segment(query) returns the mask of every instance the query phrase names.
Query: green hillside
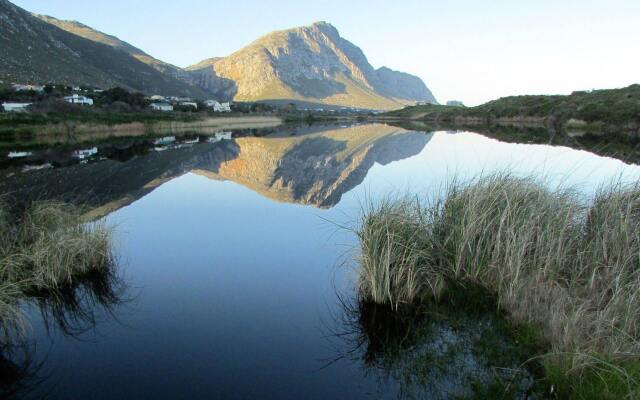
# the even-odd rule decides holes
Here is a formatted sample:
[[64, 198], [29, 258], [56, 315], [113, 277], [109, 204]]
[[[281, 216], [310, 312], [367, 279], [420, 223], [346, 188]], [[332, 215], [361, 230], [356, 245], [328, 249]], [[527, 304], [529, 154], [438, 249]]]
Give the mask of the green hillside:
[[436, 121], [452, 121], [458, 118], [477, 118], [486, 119], [531, 117], [552, 118], [560, 123], [568, 123], [579, 124], [583, 121], [588, 124], [604, 124], [637, 126], [640, 122], [640, 84], [635, 84], [625, 88], [617, 89], [596, 90], [589, 92], [575, 92], [567, 96], [560, 95], [548, 96], [541, 95], [531, 96], [515, 96], [503, 98], [474, 107], [457, 107], [432, 105], [409, 107], [387, 113], [384, 116]]

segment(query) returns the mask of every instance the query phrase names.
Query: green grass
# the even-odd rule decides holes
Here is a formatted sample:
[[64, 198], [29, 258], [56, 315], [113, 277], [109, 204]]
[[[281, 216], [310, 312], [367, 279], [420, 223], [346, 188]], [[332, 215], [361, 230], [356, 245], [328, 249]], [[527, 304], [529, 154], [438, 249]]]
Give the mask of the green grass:
[[[515, 96], [502, 98], [474, 107], [457, 107], [433, 105], [417, 106], [390, 112], [384, 115], [393, 117], [408, 118], [420, 116], [420, 119], [444, 121], [452, 121], [459, 117], [474, 117], [481, 118], [490, 123], [492, 119], [499, 118], [532, 117], [548, 118], [552, 117], [561, 125], [565, 125], [572, 119], [584, 121], [588, 124], [580, 124], [580, 129], [600, 129], [605, 125], [612, 125], [625, 126], [630, 124], [635, 125], [635, 130], [640, 122], [640, 85], [636, 84], [625, 88], [619, 89], [598, 90], [590, 92], [575, 92], [567, 96], [556, 95], [552, 96], [537, 95], [533, 96]], [[575, 125], [575, 121], [567, 125]]]
[[[544, 340], [550, 344], [549, 354], [561, 355], [548, 362], [548, 371], [559, 369], [571, 385], [557, 385], [567, 390], [569, 397], [590, 387], [599, 395], [624, 393], [629, 398], [638, 395], [637, 371], [640, 351], [640, 186], [615, 184], [600, 190], [589, 202], [572, 190], [546, 188], [544, 184], [531, 179], [520, 179], [505, 175], [496, 175], [465, 184], [451, 183], [443, 197], [427, 203], [415, 199], [387, 200], [366, 209], [358, 232], [361, 246], [360, 290], [364, 299], [396, 308], [439, 297], [450, 283], [479, 285], [496, 295], [500, 307], [507, 311], [514, 322], [540, 328]], [[549, 374], [551, 381], [561, 382], [554, 374]]]
[[79, 208], [63, 203], [49, 201], [34, 203], [22, 212], [12, 210], [5, 204], [0, 207], [0, 314], [1, 326], [8, 335], [13, 327], [19, 327], [21, 318], [20, 302], [27, 299], [35, 299], [45, 303], [48, 296], [62, 296], [71, 288], [75, 288], [79, 282], [95, 273], [111, 275], [115, 266], [110, 243], [110, 230], [102, 224], [83, 221]]

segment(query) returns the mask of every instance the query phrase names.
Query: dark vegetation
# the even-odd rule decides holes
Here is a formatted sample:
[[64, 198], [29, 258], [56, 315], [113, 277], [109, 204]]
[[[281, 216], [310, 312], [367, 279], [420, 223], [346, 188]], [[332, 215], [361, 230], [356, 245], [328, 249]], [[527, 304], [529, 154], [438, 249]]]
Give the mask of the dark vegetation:
[[454, 134], [467, 129], [485, 136], [509, 143], [543, 144], [554, 146], [563, 146], [588, 151], [598, 155], [616, 158], [628, 163], [640, 164], [640, 136], [631, 136], [621, 132], [611, 132], [605, 135], [588, 132], [577, 135], [571, 135], [549, 128], [518, 125], [511, 125], [507, 126], [495, 124], [487, 125], [477, 125], [469, 128], [450, 122], [423, 122], [405, 119], [387, 122], [391, 125], [398, 126], [408, 130], [415, 130], [432, 132], [437, 131], [448, 131]]
[[342, 309], [336, 317], [338, 329], [330, 331], [329, 339], [336, 349], [337, 359], [347, 358], [362, 364], [368, 375], [378, 376], [382, 380], [392, 377], [399, 386], [400, 398], [416, 399], [420, 398], [439, 399], [459, 398], [480, 399], [505, 399], [546, 398], [550, 390], [549, 385], [545, 383], [541, 361], [530, 361], [530, 356], [546, 349], [544, 344], [524, 326], [513, 324], [499, 308], [494, 295], [479, 287], [451, 285], [438, 299], [430, 298], [421, 303], [407, 304], [394, 308], [368, 300], [361, 294], [352, 300], [341, 299]]

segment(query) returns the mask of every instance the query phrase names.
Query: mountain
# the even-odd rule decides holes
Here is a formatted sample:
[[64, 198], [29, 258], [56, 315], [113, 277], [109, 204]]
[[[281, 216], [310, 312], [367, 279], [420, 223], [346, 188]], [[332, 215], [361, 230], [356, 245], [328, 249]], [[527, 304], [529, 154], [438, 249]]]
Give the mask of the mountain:
[[395, 109], [417, 101], [436, 102], [434, 97], [420, 78], [386, 68], [374, 69], [369, 63], [362, 50], [341, 36], [335, 27], [324, 21], [307, 26], [274, 32], [260, 38], [248, 46], [226, 57], [209, 59], [187, 68], [202, 87], [219, 87], [221, 82], [226, 84], [225, 92], [228, 96], [241, 101], [276, 100], [297, 100], [314, 103], [366, 108]]
[[[100, 33], [94, 35], [89, 32], [98, 32], [78, 23], [64, 22], [47, 17], [39, 18], [5, 0], [0, 0], [0, 79], [20, 83], [32, 82], [37, 83], [49, 82], [102, 87], [106, 88], [120, 86], [149, 93], [179, 94], [206, 97], [205, 91], [175, 77], [171, 73], [163, 72], [159, 66], [154, 66], [151, 57], [145, 60], [145, 54], [129, 45], [125, 46], [116, 38]], [[133, 56], [130, 52], [135, 52], [138, 56]]]
[[0, 0], [0, 80], [19, 83], [41, 83], [50, 82], [103, 87], [120, 86], [150, 94], [183, 95], [204, 99], [213, 97], [222, 100], [251, 101], [289, 101], [373, 109], [397, 109], [417, 101], [436, 103], [435, 98], [420, 78], [384, 67], [376, 70], [369, 63], [362, 50], [341, 36], [335, 27], [325, 22], [283, 31], [274, 32], [260, 38], [248, 46], [226, 57], [210, 58], [185, 69], [161, 61], [119, 38], [99, 31], [76, 21], [64, 21], [48, 16], [31, 14], [6, 0]]
[[65, 31], [92, 41], [104, 44], [122, 51], [126, 52], [139, 61], [154, 68], [163, 73], [168, 74], [175, 78], [185, 81], [189, 81], [189, 74], [181, 68], [162, 61], [155, 58], [146, 53], [142, 50], [114, 36], [101, 32], [79, 22], [75, 21], [60, 20], [50, 16], [34, 14], [36, 17]]

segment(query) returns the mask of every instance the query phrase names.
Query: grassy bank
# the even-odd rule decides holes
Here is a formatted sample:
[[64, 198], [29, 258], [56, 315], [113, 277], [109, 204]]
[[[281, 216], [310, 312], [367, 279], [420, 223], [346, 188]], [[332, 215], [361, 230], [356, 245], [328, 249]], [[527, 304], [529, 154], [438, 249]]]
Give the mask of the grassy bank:
[[21, 315], [19, 305], [22, 300], [33, 299], [47, 305], [47, 297], [68, 297], [69, 288], [73, 291], [79, 281], [96, 274], [110, 275], [115, 265], [111, 250], [109, 229], [99, 224], [85, 224], [78, 209], [66, 204], [54, 202], [40, 202], [33, 204], [22, 212], [10, 211], [7, 205], [0, 206], [0, 319], [6, 334], [16, 333], [9, 331], [20, 326]]
[[438, 297], [452, 285], [478, 285], [496, 295], [499, 306], [507, 312], [514, 323], [533, 327], [548, 344], [548, 353], [538, 355], [544, 366], [546, 378], [559, 398], [636, 398], [640, 393], [640, 341], [640, 186], [616, 185], [603, 189], [588, 202], [571, 190], [551, 190], [534, 181], [506, 176], [493, 176], [467, 184], [451, 184], [442, 199], [424, 203], [414, 199], [387, 200], [371, 207], [365, 213], [358, 233], [361, 245], [360, 291], [363, 299], [395, 308], [408, 304], [419, 304]]
[[588, 92], [575, 92], [568, 96], [554, 95], [518, 96], [506, 97], [474, 107], [458, 107], [435, 105], [428, 105], [411, 107], [386, 113], [384, 117], [390, 118], [411, 119], [436, 122], [454, 122], [460, 125], [484, 125], [488, 124], [544, 126], [555, 128], [559, 130], [574, 130], [591, 132], [623, 131], [639, 136], [640, 122], [640, 85], [636, 84], [622, 89], [599, 90]]
[[[182, 114], [175, 117], [171, 115], [155, 114], [149, 117], [145, 114], [141, 114], [139, 119], [136, 114], [111, 114], [103, 121], [96, 119], [66, 119], [59, 115], [52, 119], [27, 118], [28, 123], [20, 123], [20, 116], [11, 123], [13, 117], [6, 119], [4, 125], [0, 122], [0, 146], [14, 147], [19, 146], [24, 147], [73, 143], [93, 142], [99, 140], [123, 137], [156, 136], [160, 135], [186, 133], [212, 133], [222, 130], [267, 128], [280, 126], [283, 122], [279, 117], [271, 116], [241, 116], [189, 117]], [[0, 113], [0, 121], [5, 116]]]

